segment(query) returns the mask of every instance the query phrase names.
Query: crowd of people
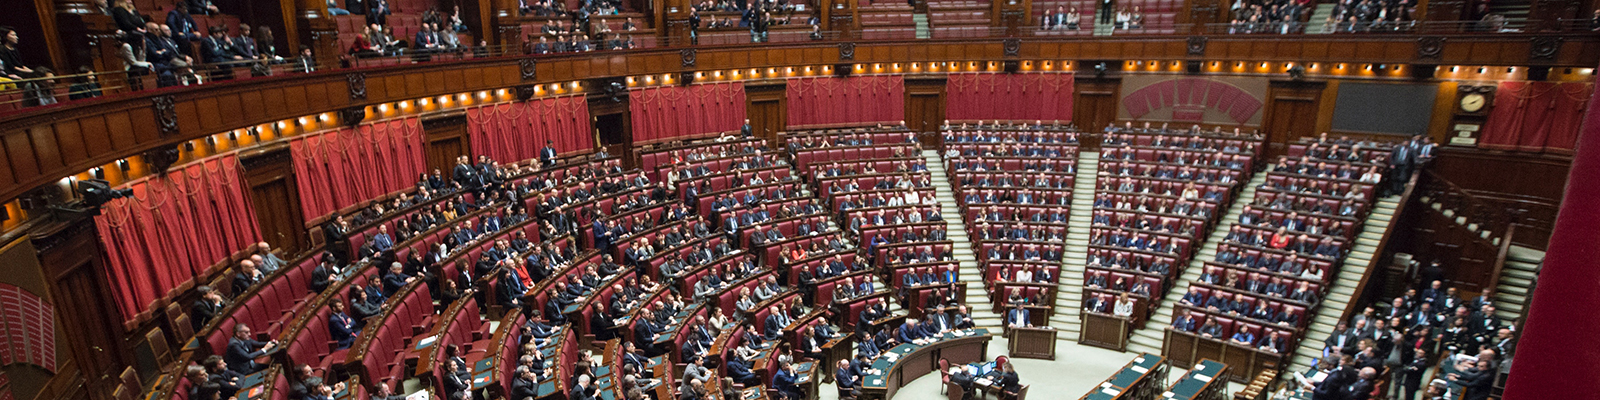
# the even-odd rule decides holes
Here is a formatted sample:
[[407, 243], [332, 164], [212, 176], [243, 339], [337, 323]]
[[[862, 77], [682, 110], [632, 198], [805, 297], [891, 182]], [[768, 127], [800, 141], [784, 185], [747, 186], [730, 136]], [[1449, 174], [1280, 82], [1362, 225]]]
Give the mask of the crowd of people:
[[1235, 0], [1230, 10], [1232, 15], [1228, 29], [1228, 33], [1272, 33], [1279, 34], [1300, 33], [1305, 29], [1303, 21], [1314, 8], [1311, 3], [1297, 0], [1268, 0], [1264, 1], [1252, 0]]
[[[1380, 380], [1386, 380], [1392, 398], [1415, 399], [1420, 392], [1425, 400], [1450, 399], [1481, 400], [1488, 399], [1501, 365], [1513, 357], [1517, 343], [1515, 325], [1496, 316], [1492, 289], [1485, 288], [1476, 296], [1465, 298], [1453, 287], [1445, 288], [1441, 280], [1431, 280], [1424, 286], [1407, 288], [1404, 294], [1380, 303], [1366, 306], [1361, 313], [1340, 322], [1323, 343], [1323, 356], [1311, 370], [1293, 375], [1297, 388], [1325, 399], [1365, 399], [1363, 392], [1372, 392]], [[1432, 261], [1431, 269], [1439, 270], [1439, 261]]]

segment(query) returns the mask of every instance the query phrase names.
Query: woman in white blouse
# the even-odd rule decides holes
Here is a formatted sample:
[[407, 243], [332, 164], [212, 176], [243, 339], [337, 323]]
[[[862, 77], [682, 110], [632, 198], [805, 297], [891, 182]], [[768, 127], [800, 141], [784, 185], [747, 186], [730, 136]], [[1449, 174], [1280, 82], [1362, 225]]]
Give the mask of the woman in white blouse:
[[1378, 183], [1382, 178], [1382, 174], [1378, 170], [1378, 166], [1373, 166], [1368, 169], [1368, 171], [1362, 174], [1360, 178], [1360, 182], [1373, 183]]
[[1134, 311], [1135, 303], [1126, 292], [1119, 295], [1114, 306], [1114, 315], [1121, 317], [1131, 317]]

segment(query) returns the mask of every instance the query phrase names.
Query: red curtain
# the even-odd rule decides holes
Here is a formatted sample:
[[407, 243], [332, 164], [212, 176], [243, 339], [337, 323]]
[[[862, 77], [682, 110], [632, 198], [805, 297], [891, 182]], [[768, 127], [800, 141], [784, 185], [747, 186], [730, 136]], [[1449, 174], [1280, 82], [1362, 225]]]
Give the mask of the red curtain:
[[1006, 74], [984, 73], [963, 73], [950, 75], [948, 80], [946, 117], [952, 120], [1016, 120], [1071, 121], [1073, 112], [1074, 75], [1069, 73], [1026, 73]]
[[583, 96], [568, 96], [485, 106], [469, 109], [467, 113], [474, 155], [486, 155], [502, 163], [520, 161], [539, 157], [537, 152], [545, 146], [547, 140], [554, 142], [553, 147], [562, 153], [592, 149], [594, 144], [590, 116], [586, 100]]
[[746, 97], [743, 83], [715, 83], [684, 86], [671, 86], [631, 90], [629, 98], [633, 137], [636, 143], [700, 134], [738, 130], [746, 117]]
[[1488, 149], [1571, 154], [1576, 145], [1581, 120], [1592, 94], [1592, 87], [1587, 82], [1502, 82], [1496, 93], [1493, 107], [1479, 140], [1479, 146]]
[[904, 121], [904, 102], [905, 93], [904, 82], [901, 76], [859, 76], [846, 78], [825, 77], [819, 78], [798, 78], [788, 80], [786, 94], [788, 116], [787, 121], [789, 126], [856, 123], [889, 123], [898, 124]]
[[414, 185], [425, 171], [424, 138], [419, 118], [408, 118], [296, 137], [289, 141], [295, 164], [297, 184], [305, 219], [310, 220], [348, 206]]
[[108, 268], [106, 272], [119, 307], [125, 319], [132, 319], [153, 301], [162, 297], [170, 290], [202, 274], [212, 265], [249, 245], [261, 241], [261, 235], [247, 189], [239, 175], [237, 155], [229, 154], [210, 158], [169, 170], [167, 175], [137, 180], [126, 186], [135, 192], [132, 198], [114, 200], [102, 207], [102, 215], [95, 217], [98, 233], [108, 252]]

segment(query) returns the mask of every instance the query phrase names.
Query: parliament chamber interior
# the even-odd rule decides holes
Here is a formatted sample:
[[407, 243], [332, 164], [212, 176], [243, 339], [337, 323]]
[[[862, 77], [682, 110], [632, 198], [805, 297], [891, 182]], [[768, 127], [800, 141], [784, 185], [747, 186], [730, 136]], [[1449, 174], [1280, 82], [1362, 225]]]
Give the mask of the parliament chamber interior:
[[1600, 393], [1600, 268], [1600, 111], [1589, 109], [1600, 59], [1600, 2], [1565, 0], [40, 0], [12, 2], [0, 25], [0, 400], [810, 400], [814, 399], [1387, 400], [1581, 399]]

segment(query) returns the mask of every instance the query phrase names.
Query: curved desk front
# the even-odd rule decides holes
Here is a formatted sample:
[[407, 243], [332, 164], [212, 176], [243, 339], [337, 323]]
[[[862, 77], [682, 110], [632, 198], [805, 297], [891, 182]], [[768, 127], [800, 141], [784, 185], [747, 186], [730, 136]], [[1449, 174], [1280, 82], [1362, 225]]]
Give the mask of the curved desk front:
[[[871, 399], [891, 399], [898, 388], [924, 375], [937, 371], [939, 359], [948, 359], [951, 365], [960, 365], [987, 360], [987, 346], [995, 334], [987, 329], [974, 329], [947, 333], [939, 337], [937, 341], [923, 345], [905, 344], [898, 345], [875, 360], [871, 367], [880, 373], [864, 375], [862, 382], [864, 397]], [[892, 362], [888, 354], [897, 355]]]

